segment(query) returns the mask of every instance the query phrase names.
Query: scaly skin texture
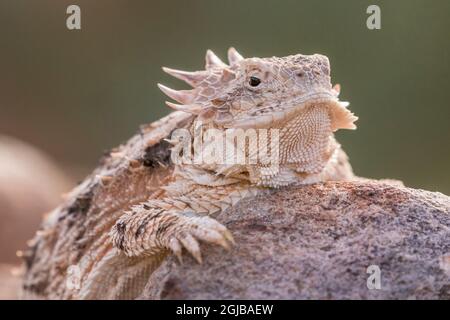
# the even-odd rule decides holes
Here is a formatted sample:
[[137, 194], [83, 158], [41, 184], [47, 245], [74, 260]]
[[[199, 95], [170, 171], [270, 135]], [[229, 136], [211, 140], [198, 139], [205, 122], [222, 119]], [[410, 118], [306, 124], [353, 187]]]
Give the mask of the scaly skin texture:
[[[208, 49], [205, 71], [188, 72], [165, 68], [166, 72], [190, 84], [194, 89], [178, 91], [159, 85], [162, 91], [181, 104], [166, 103], [177, 111], [160, 120], [141, 128], [140, 132], [126, 143], [107, 154], [94, 172], [68, 195], [66, 201], [47, 216], [25, 255], [27, 273], [24, 277], [23, 294], [26, 298], [73, 299], [130, 299], [138, 296], [144, 287], [149, 276], [158, 266], [167, 254], [174, 253], [181, 262], [184, 248], [201, 264], [202, 259], [199, 242], [216, 244], [228, 249], [233, 242], [231, 231], [211, 217], [247, 197], [251, 197], [269, 188], [331, 180], [350, 180], [354, 176], [345, 154], [332, 135], [337, 129], [354, 129], [356, 117], [346, 108], [348, 103], [338, 101], [339, 86], [331, 87], [329, 59], [321, 55], [295, 55], [282, 58], [244, 58], [232, 48], [228, 52], [228, 66]], [[236, 149], [240, 149], [248, 157], [276, 143], [277, 155], [274, 162], [269, 164], [258, 158], [253, 162], [201, 162], [177, 161], [180, 151], [189, 152], [199, 143], [205, 147], [211, 143], [198, 128], [214, 130]], [[225, 134], [232, 132], [232, 137], [248, 134], [249, 129], [256, 139], [249, 139], [242, 146]], [[188, 144], [177, 135], [182, 128], [189, 134]], [[276, 134], [267, 140], [261, 139], [263, 133]], [[206, 148], [200, 148], [200, 155], [207, 156]]]

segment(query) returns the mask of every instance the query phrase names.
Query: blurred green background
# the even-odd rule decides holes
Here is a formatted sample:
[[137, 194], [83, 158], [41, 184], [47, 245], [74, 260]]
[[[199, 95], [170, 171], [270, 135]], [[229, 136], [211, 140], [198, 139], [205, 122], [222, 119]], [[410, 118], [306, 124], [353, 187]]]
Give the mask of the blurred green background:
[[[210, 48], [223, 58], [229, 46], [234, 46], [245, 56], [280, 56], [298, 53], [309, 54], [321, 52], [331, 59], [333, 83], [342, 84], [341, 99], [351, 101], [351, 108], [360, 118], [357, 131], [340, 131], [337, 136], [350, 157], [357, 174], [377, 178], [397, 178], [412, 186], [450, 194], [450, 107], [450, 59], [450, 1], [366, 1], [362, 0], [348, 1], [262, 1], [229, 0], [225, 1], [158, 1], [74, 0], [70, 1], [28, 0], [0, 0], [0, 133], [18, 137], [39, 147], [51, 155], [69, 172], [80, 178], [92, 170], [103, 151], [124, 141], [137, 131], [138, 125], [154, 120], [170, 112], [164, 105], [165, 96], [157, 90], [156, 83], [161, 82], [177, 88], [185, 87], [160, 71], [162, 65], [189, 70], [202, 69], [205, 50]], [[69, 4], [80, 5], [82, 13], [82, 31], [69, 31], [66, 27], [66, 9]], [[366, 29], [366, 9], [371, 3], [381, 6], [382, 29], [373, 31]]]

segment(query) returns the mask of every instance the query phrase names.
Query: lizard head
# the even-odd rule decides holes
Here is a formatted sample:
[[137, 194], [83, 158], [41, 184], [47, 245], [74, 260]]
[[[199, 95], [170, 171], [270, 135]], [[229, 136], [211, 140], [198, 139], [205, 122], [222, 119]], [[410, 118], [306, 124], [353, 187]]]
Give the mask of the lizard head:
[[211, 51], [207, 50], [205, 70], [192, 72], [183, 71], [167, 68], [162, 68], [165, 72], [186, 82], [194, 88], [190, 90], [174, 90], [160, 84], [157, 85], [164, 93], [181, 104], [166, 102], [169, 107], [198, 115], [201, 120], [208, 122], [214, 122], [216, 126], [226, 128], [269, 128], [281, 126], [305, 112], [314, 106], [321, 106], [326, 107], [332, 132], [338, 129], [355, 129], [354, 121], [358, 119], [347, 109], [348, 103], [339, 101], [339, 85], [332, 87], [330, 75], [330, 65], [327, 57], [319, 54], [309, 55], [298, 54], [280, 58], [276, 57], [266, 58], [243, 58], [233, 47], [228, 50], [228, 65], [223, 62]]

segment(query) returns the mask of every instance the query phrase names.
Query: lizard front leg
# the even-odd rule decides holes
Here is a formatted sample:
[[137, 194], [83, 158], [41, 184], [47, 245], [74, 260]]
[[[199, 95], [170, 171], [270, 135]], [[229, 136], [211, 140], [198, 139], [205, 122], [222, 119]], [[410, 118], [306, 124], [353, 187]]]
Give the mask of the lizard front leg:
[[217, 187], [195, 186], [190, 193], [179, 195], [174, 195], [160, 199], [152, 199], [133, 207], [120, 218], [112, 229], [111, 234], [113, 244], [130, 257], [155, 255], [168, 250], [172, 252], [181, 260], [183, 246], [200, 264], [202, 260], [198, 241], [216, 244], [228, 249], [229, 243], [233, 243], [233, 238], [227, 228], [208, 215], [225, 209], [255, 191], [241, 186], [233, 185], [229, 186]]
[[135, 207], [120, 218], [111, 231], [112, 240], [114, 245], [125, 253], [129, 257], [158, 254], [165, 250], [170, 250], [181, 260], [183, 247], [187, 249], [200, 264], [201, 262], [201, 255], [198, 240], [217, 244], [229, 249], [228, 241], [233, 242], [231, 234], [224, 226], [215, 220], [207, 216], [200, 216], [191, 211], [178, 211], [174, 209], [166, 210], [159, 207], [150, 202], [146, 203]]

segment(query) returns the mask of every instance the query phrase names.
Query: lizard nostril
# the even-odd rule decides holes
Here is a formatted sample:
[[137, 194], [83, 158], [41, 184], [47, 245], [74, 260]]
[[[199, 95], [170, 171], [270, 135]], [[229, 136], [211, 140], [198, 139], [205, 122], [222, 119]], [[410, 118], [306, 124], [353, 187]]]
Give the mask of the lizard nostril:
[[297, 75], [299, 77], [303, 77], [304, 75], [304, 73], [302, 72], [298, 72]]

